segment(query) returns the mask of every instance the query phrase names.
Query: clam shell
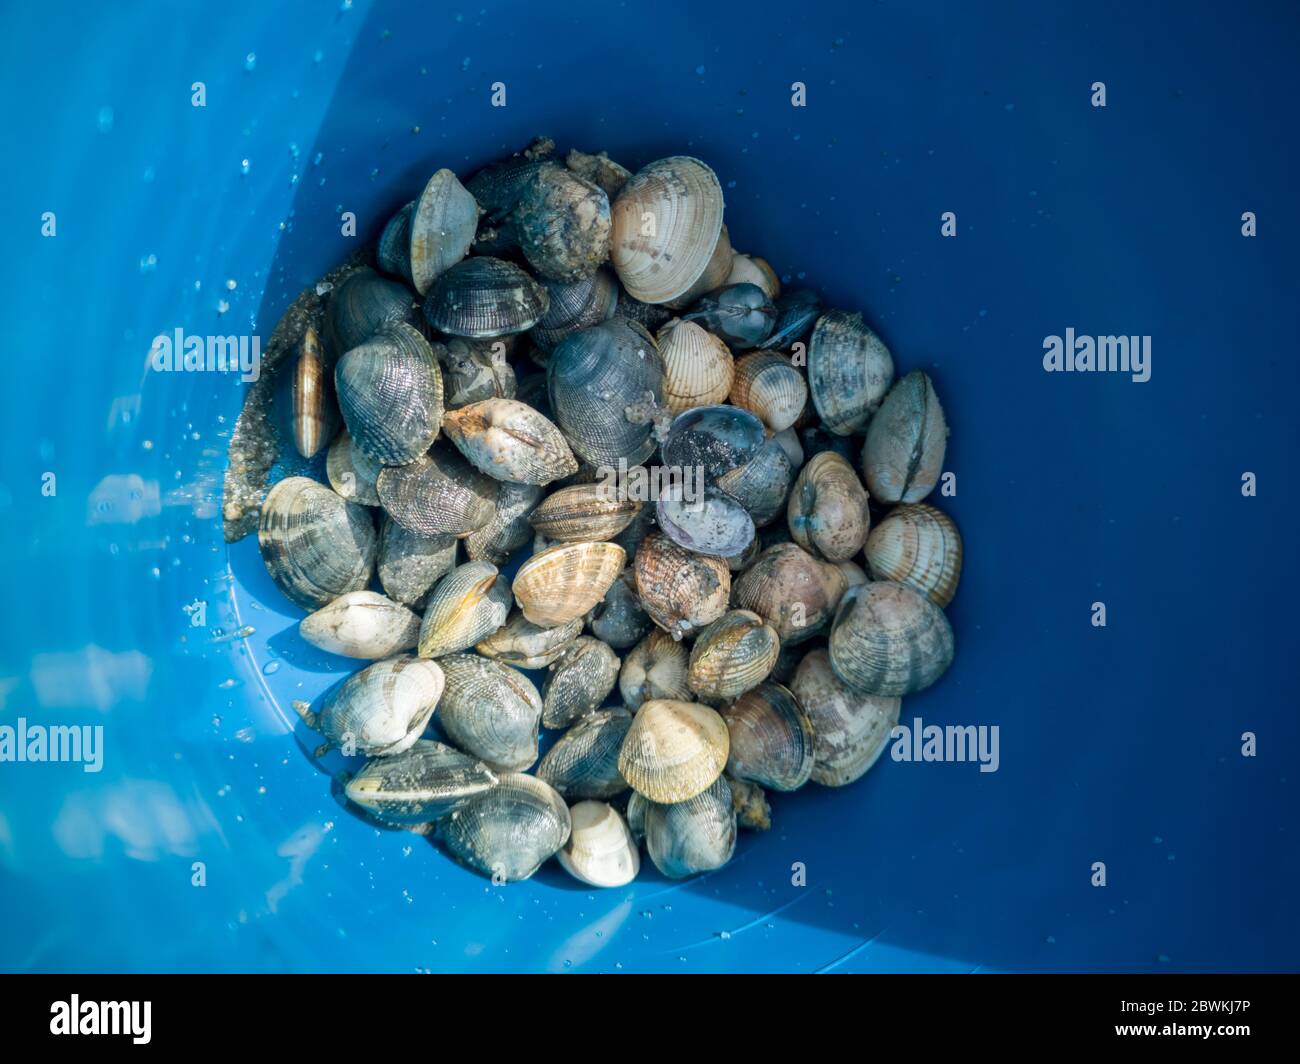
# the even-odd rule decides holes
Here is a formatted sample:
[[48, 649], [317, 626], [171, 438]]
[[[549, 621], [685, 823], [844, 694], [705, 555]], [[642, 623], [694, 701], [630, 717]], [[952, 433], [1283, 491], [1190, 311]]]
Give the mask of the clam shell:
[[751, 782], [724, 776], [731, 792], [738, 827], [749, 830], [768, 831], [771, 827], [771, 810], [764, 791], [761, 787]]
[[733, 350], [746, 350], [760, 346], [773, 330], [777, 315], [776, 309], [759, 286], [742, 283], [714, 290], [697, 301], [685, 319], [696, 321], [711, 332], [722, 337]]
[[514, 595], [526, 618], [541, 626], [556, 626], [583, 616], [599, 603], [622, 570], [626, 560], [625, 552], [614, 543], [564, 543], [548, 548], [526, 560], [516, 574], [513, 584]]
[[801, 468], [804, 463], [805, 453], [799, 435], [796, 429], [792, 427], [774, 435], [771, 440], [778, 444], [787, 456], [791, 465], [796, 469]]
[[450, 852], [468, 866], [500, 883], [526, 880], [567, 842], [571, 828], [568, 807], [549, 785], [531, 776], [512, 773], [501, 776], [495, 787], [470, 799], [443, 821], [443, 838]]
[[628, 790], [628, 784], [620, 774], [618, 765], [621, 747], [633, 722], [633, 715], [621, 707], [592, 712], [573, 725], [549, 750], [538, 765], [537, 776], [549, 783], [565, 798], [609, 799]]
[[769, 349], [783, 350], [804, 339], [821, 313], [821, 302], [816, 293], [808, 290], [798, 290], [776, 298], [777, 319], [772, 333], [765, 342]]
[[568, 335], [604, 322], [613, 316], [618, 300], [618, 288], [616, 280], [607, 269], [600, 269], [590, 275], [572, 282], [544, 281], [549, 297], [547, 311], [529, 333], [540, 350], [549, 354]]
[[900, 698], [928, 687], [944, 673], [953, 659], [953, 632], [942, 610], [917, 590], [906, 585], [889, 582], [871, 582], [851, 590], [842, 601], [830, 631], [829, 659], [837, 677], [861, 693]]
[[517, 384], [514, 370], [506, 360], [506, 342], [499, 340], [469, 340], [454, 336], [444, 345], [435, 345], [434, 349], [444, 373], [444, 402], [446, 409], [455, 409], [487, 399], [516, 397]]
[[645, 702], [656, 700], [691, 701], [691, 692], [687, 682], [688, 652], [686, 645], [661, 629], [655, 628], [624, 658], [618, 680], [620, 694], [626, 706], [635, 711]]
[[729, 742], [726, 725], [716, 712], [705, 706], [687, 701], [653, 700], [643, 704], [634, 717], [619, 754], [618, 767], [624, 779], [636, 790], [655, 803], [673, 803], [685, 801], [706, 790], [720, 776], [727, 761]]
[[776, 433], [791, 427], [799, 417], [808, 399], [808, 390], [802, 374], [783, 356], [771, 350], [765, 350], [746, 355], [735, 363], [735, 378], [730, 394], [731, 403], [757, 415], [769, 431]]
[[500, 663], [467, 653], [456, 653], [440, 659], [446, 678], [446, 687], [438, 713], [439, 723], [450, 741], [470, 755], [481, 759], [494, 769], [525, 770], [537, 760], [542, 703], [535, 686], [521, 673]]
[[366, 508], [346, 501], [324, 486], [306, 477], [289, 477], [277, 483], [269, 492], [261, 510], [258, 539], [264, 563], [274, 583], [296, 604], [310, 611], [323, 606], [346, 592], [363, 589], [369, 580], [375, 558], [376, 538], [373, 521]]
[[475, 649], [483, 656], [517, 668], [534, 670], [544, 668], [556, 660], [563, 651], [582, 631], [582, 618], [576, 618], [559, 626], [543, 627], [528, 620], [520, 610], [511, 613], [505, 625], [478, 643]]
[[372, 759], [344, 787], [347, 798], [384, 822], [403, 825], [428, 823], [447, 815], [470, 798], [494, 786], [498, 778], [483, 763], [439, 742], [419, 739], [407, 750], [393, 756]]
[[443, 423], [448, 436], [462, 454], [480, 471], [497, 480], [542, 485], [577, 472], [578, 464], [560, 430], [546, 418], [527, 404], [511, 399], [489, 399], [447, 412]]
[[752, 517], [739, 501], [713, 485], [706, 485], [701, 493], [687, 492], [681, 483], [674, 483], [659, 493], [656, 508], [657, 522], [662, 532], [679, 545], [692, 552], [724, 558], [735, 557], [744, 553], [754, 541], [755, 529]]
[[700, 160], [679, 156], [652, 162], [627, 181], [612, 205], [611, 260], [621, 282], [632, 297], [647, 303], [664, 303], [688, 292], [712, 260], [722, 227], [724, 201], [721, 186], [714, 172]]
[[624, 291], [620, 290], [614, 316], [640, 325], [652, 333], [676, 316], [670, 307], [645, 303], [634, 299]]
[[759, 287], [770, 300], [776, 301], [781, 293], [781, 285], [777, 274], [766, 260], [758, 256], [738, 252], [733, 255], [730, 272], [721, 285], [728, 286], [740, 283], [748, 283]]
[[391, 517], [409, 531], [424, 536], [447, 534], [461, 537], [488, 524], [494, 515], [497, 487], [494, 481], [476, 471], [453, 449], [438, 447], [409, 465], [383, 468], [377, 479], [377, 492], [384, 507]]
[[376, 485], [377, 477], [382, 467], [355, 448], [350, 435], [345, 431], [336, 438], [329, 448], [326, 458], [326, 472], [330, 485], [339, 496], [347, 501], [367, 506], [380, 506]]
[[813, 723], [788, 689], [776, 683], [766, 682], [743, 694], [720, 712], [729, 730], [730, 744], [727, 772], [735, 778], [754, 782], [765, 788], [783, 791], [793, 791], [804, 785], [813, 772], [815, 735]]
[[816, 635], [831, 618], [847, 587], [845, 575], [833, 566], [815, 558], [794, 543], [778, 543], [766, 549], [759, 557], [736, 581], [732, 605], [757, 613], [776, 629], [782, 643], [797, 643]]
[[386, 273], [404, 280], [408, 283], [412, 282], [411, 271], [410, 248], [411, 220], [416, 208], [416, 201], [412, 200], [392, 216], [384, 228], [377, 244], [376, 257], [379, 267]]
[[842, 682], [834, 673], [826, 649], [816, 649], [808, 653], [800, 664], [791, 683], [791, 690], [813, 723], [814, 747], [813, 781], [824, 786], [844, 786], [857, 780], [869, 770], [882, 753], [900, 716], [901, 698], [861, 694]]
[[319, 714], [312, 714], [300, 704], [294, 704], [306, 723], [326, 737], [327, 744], [341, 747], [345, 753], [358, 753], [370, 756], [392, 756], [408, 749], [418, 740], [438, 704], [444, 688], [443, 672], [437, 663], [404, 655], [374, 663], [352, 675], [326, 697]]
[[626, 820], [634, 839], [639, 840], [644, 839], [645, 829], [645, 815], [651, 803], [637, 792], [633, 791], [628, 795], [626, 810]]
[[810, 553], [834, 562], [845, 561], [860, 551], [866, 541], [870, 524], [868, 496], [850, 463], [834, 451], [827, 451], [815, 455], [799, 474], [790, 496], [787, 513], [790, 531], [795, 542]]
[[421, 657], [432, 658], [465, 650], [473, 646], [505, 623], [510, 609], [510, 593], [505, 579], [500, 576], [496, 566], [487, 561], [471, 561], [457, 567], [441, 579], [429, 595], [419, 636], [419, 653]]
[[752, 413], [730, 406], [717, 405], [690, 409], [673, 418], [662, 447], [662, 458], [665, 466], [687, 469], [701, 468], [706, 480], [715, 481], [731, 470], [751, 460], [763, 446], [766, 439], [763, 423]]
[[546, 163], [537, 169], [524, 188], [512, 216], [514, 231], [525, 258], [541, 277], [558, 282], [573, 282], [592, 275], [608, 257], [611, 228], [611, 213], [608, 197], [600, 187], [556, 163]]
[[421, 604], [434, 584], [455, 566], [458, 540], [448, 533], [426, 537], [410, 532], [387, 515], [383, 522], [377, 556], [377, 570], [381, 585], [390, 598], [411, 607]]
[[405, 606], [374, 592], [362, 590], [346, 593], [302, 620], [299, 626], [300, 635], [308, 643], [328, 652], [348, 657], [371, 660], [383, 659], [415, 647], [419, 638], [420, 618]]
[[826, 429], [838, 435], [847, 436], [861, 430], [883, 400], [894, 373], [893, 360], [888, 349], [876, 334], [863, 323], [862, 315], [833, 310], [825, 313], [818, 319], [808, 346], [808, 383], [814, 405]]
[[570, 808], [572, 830], [568, 841], [558, 853], [557, 858], [562, 867], [577, 880], [594, 887], [622, 887], [633, 881], [639, 872], [640, 859], [638, 846], [622, 816], [607, 803], [595, 801], [580, 801]]
[[430, 325], [447, 335], [478, 339], [498, 337], [525, 331], [535, 325], [546, 311], [549, 298], [545, 290], [520, 268], [509, 262], [486, 256], [473, 256], [458, 263], [440, 275], [429, 290], [424, 305], [424, 313]]
[[313, 458], [334, 437], [341, 421], [336, 403], [331, 375], [325, 360], [323, 349], [315, 330], [309, 326], [304, 331], [292, 384], [292, 428], [295, 447], [304, 458]]
[[415, 206], [409, 222], [409, 266], [412, 283], [421, 296], [426, 294], [437, 279], [465, 257], [475, 237], [480, 212], [473, 195], [462, 186], [452, 171], [444, 168], [432, 174]]
[[689, 689], [700, 699], [712, 702], [730, 701], [759, 684], [769, 675], [777, 660], [780, 648], [779, 638], [775, 630], [758, 615], [746, 610], [732, 610], [704, 629], [699, 635], [690, 654], [687, 681]]
[[542, 494], [542, 486], [507, 482], [500, 482], [497, 494], [495, 514], [489, 523], [465, 537], [466, 551], [471, 560], [487, 560], [500, 567], [518, 550], [527, 543], [532, 531], [529, 520]]
[[868, 489], [877, 500], [888, 503], [917, 503], [930, 493], [941, 475], [948, 431], [945, 417], [928, 375], [918, 369], [899, 380], [891, 389], [868, 426], [863, 453], [863, 470]]
[[644, 609], [655, 623], [676, 638], [694, 632], [715, 620], [726, 612], [731, 587], [729, 571], [725, 561], [719, 558], [692, 553], [659, 532], [645, 538], [638, 550], [635, 560], [636, 581]]
[[554, 143], [546, 138], [538, 138], [524, 151], [490, 164], [477, 172], [466, 184], [467, 190], [472, 193], [480, 207], [486, 212], [486, 220], [493, 224], [501, 223], [514, 210], [530, 180], [554, 151]]
[[708, 263], [693, 285], [679, 296], [668, 301], [667, 305], [677, 310], [688, 308], [704, 295], [724, 285], [729, 274], [734, 254], [727, 226], [723, 224]]
[[579, 484], [557, 490], [550, 495], [532, 512], [529, 521], [533, 528], [553, 542], [594, 542], [611, 540], [630, 525], [641, 509], [641, 503], [602, 484]]
[[920, 503], [901, 505], [893, 509], [871, 533], [866, 541], [866, 557], [874, 579], [906, 584], [920, 591], [939, 607], [946, 608], [955, 596], [962, 568], [963, 545], [960, 533], [950, 517], [932, 506]]
[[415, 325], [419, 319], [413, 294], [404, 284], [381, 276], [368, 267], [354, 271], [332, 291], [327, 310], [327, 345], [334, 358], [366, 341], [377, 332], [399, 323]]
[[564, 728], [598, 708], [613, 689], [618, 676], [620, 664], [617, 656], [607, 644], [593, 637], [580, 636], [567, 646], [557, 660], [549, 666], [549, 672], [543, 686], [543, 722], [545, 727], [555, 729]]
[[648, 854], [658, 870], [668, 878], [683, 878], [722, 867], [732, 858], [736, 841], [736, 815], [729, 784], [720, 776], [709, 789], [689, 800], [669, 805], [648, 803], [644, 816], [644, 828]]
[[634, 574], [631, 570], [626, 569], [611, 585], [601, 602], [596, 605], [588, 616], [588, 622], [593, 635], [616, 650], [623, 650], [633, 645], [655, 626], [643, 608], [637, 591]]
[[725, 401], [731, 390], [734, 378], [734, 365], [731, 353], [726, 343], [694, 322], [674, 319], [663, 326], [657, 334], [656, 340], [664, 365], [664, 403], [674, 415], [695, 407], [719, 404]]
[[616, 196], [632, 175], [626, 168], [611, 160], [605, 151], [594, 154], [583, 153], [575, 149], [568, 152], [564, 164], [577, 175], [599, 186], [611, 200]]
[[716, 486], [735, 499], [748, 511], [755, 526], [759, 528], [769, 524], [784, 512], [794, 475], [794, 466], [778, 437], [774, 435], [748, 461], [717, 478]]

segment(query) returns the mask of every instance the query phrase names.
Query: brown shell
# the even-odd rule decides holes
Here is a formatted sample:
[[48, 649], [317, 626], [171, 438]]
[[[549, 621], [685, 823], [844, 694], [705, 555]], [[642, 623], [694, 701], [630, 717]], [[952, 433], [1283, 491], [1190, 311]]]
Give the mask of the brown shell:
[[829, 637], [829, 658], [838, 677], [859, 692], [890, 697], [905, 696], [928, 687], [944, 673], [953, 660], [953, 633], [944, 612], [922, 593], [907, 585], [889, 582], [872, 582], [853, 589], [840, 605]]
[[818, 560], [794, 543], [777, 543], [764, 551], [759, 557], [737, 580], [732, 603], [737, 607], [753, 611], [766, 619], [776, 630], [783, 644], [800, 642], [817, 634], [830, 619], [847, 587], [846, 576], [834, 566]]
[[554, 626], [582, 617], [601, 601], [626, 562], [626, 553], [616, 544], [602, 542], [560, 544], [546, 549], [525, 561], [516, 574], [512, 586], [515, 597], [526, 618], [541, 626]]
[[809, 552], [833, 562], [845, 561], [859, 552], [866, 541], [870, 525], [868, 495], [848, 461], [835, 451], [824, 451], [813, 456], [796, 479], [789, 498], [787, 513], [790, 531], [795, 542]]
[[812, 722], [814, 730], [814, 748], [813, 781], [824, 786], [843, 786], [858, 779], [871, 768], [885, 748], [901, 712], [901, 698], [860, 694], [833, 674], [827, 650], [819, 648], [808, 653], [798, 667], [789, 687]]
[[732, 777], [754, 782], [766, 788], [782, 791], [794, 791], [808, 781], [814, 768], [814, 725], [788, 688], [774, 683], [762, 683], [720, 711], [729, 731], [730, 747], [727, 770]]
[[688, 552], [660, 532], [646, 536], [638, 549], [635, 561], [637, 586], [644, 608], [654, 622], [675, 638], [697, 631], [723, 615], [726, 611], [731, 587], [730, 572], [725, 559]]
[[698, 703], [654, 699], [644, 704], [635, 715], [620, 752], [618, 766], [622, 775], [634, 789], [653, 802], [669, 804], [685, 801], [706, 790], [720, 776], [727, 761], [729, 742], [726, 725], [715, 711]]
[[919, 503], [900, 505], [893, 509], [868, 537], [866, 544], [866, 556], [874, 578], [909, 585], [924, 593], [939, 607], [947, 607], [955, 595], [961, 574], [964, 550], [961, 535], [951, 518], [933, 506]]
[[532, 527], [553, 542], [594, 542], [611, 540], [629, 526], [643, 506], [639, 501], [600, 483], [574, 485], [557, 490], [540, 503], [529, 518]]
[[767, 677], [777, 661], [780, 645], [776, 631], [757, 614], [744, 610], [732, 610], [704, 629], [699, 635], [690, 654], [687, 682], [690, 689], [697, 697], [710, 702], [729, 701], [761, 683]]
[[699, 406], [723, 403], [732, 389], [735, 373], [733, 357], [725, 342], [694, 322], [672, 319], [657, 332], [656, 340], [664, 365], [664, 403], [673, 414]]
[[735, 362], [735, 376], [730, 395], [730, 402], [757, 415], [771, 433], [780, 432], [794, 425], [799, 418], [808, 400], [808, 390], [802, 374], [783, 354], [763, 349], [746, 355]]

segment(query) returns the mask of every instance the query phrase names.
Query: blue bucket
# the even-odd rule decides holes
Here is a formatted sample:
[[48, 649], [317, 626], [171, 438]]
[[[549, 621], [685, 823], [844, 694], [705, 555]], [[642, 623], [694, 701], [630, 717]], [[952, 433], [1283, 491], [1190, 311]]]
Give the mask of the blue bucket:
[[[7, 613], [0, 653], [0, 727], [86, 725], [103, 740], [78, 763], [0, 763], [0, 966], [7, 970], [716, 971], [1232, 970], [1293, 968], [1300, 941], [1294, 914], [1297, 716], [1291, 657], [1297, 582], [1294, 136], [1295, 12], [1089, 2], [1050, 11], [1037, 4], [499, 3], [76, 4], [53, 0], [6, 13], [4, 202], [13, 208], [3, 264], [9, 377], [0, 394], [6, 449], [0, 493]], [[902, 723], [997, 727], [998, 765], [883, 759], [856, 785], [773, 796], [773, 830], [743, 834], [734, 861], [716, 873], [670, 882], [648, 865], [630, 888], [594, 892], [550, 865], [526, 883], [496, 887], [413, 834], [378, 830], [341, 806], [288, 701], [316, 696], [354, 666], [302, 644], [295, 611], [269, 584], [254, 541], [222, 542], [225, 453], [247, 384], [230, 374], [154, 372], [147, 356], [157, 334], [269, 334], [295, 295], [366, 242], [439, 166], [464, 174], [542, 134], [636, 167], [670, 153], [699, 155], [720, 174], [732, 240], [834, 305], [865, 312], [905, 370], [925, 368], [946, 405], [956, 494], [940, 500], [965, 533], [968, 565], [951, 611], [958, 657], [939, 685], [904, 702]], [[1064, 332], [1151, 337], [1151, 375], [1043, 372], [1044, 344]]]

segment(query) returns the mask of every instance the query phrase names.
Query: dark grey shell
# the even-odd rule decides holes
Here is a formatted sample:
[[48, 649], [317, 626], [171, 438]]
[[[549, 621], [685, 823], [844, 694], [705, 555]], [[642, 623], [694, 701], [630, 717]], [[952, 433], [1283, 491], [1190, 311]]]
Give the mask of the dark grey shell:
[[401, 208], [386, 224], [378, 241], [376, 256], [379, 267], [386, 273], [411, 283], [410, 243], [411, 221], [417, 202], [413, 200]]
[[830, 309], [817, 322], [808, 345], [808, 383], [813, 403], [827, 430], [838, 435], [850, 435], [861, 430], [883, 400], [894, 374], [892, 355], [883, 342], [863, 321], [861, 315]]
[[390, 756], [408, 749], [419, 739], [438, 704], [444, 688], [444, 677], [439, 664], [407, 655], [403, 655], [377, 662], [352, 675], [327, 696], [314, 722], [305, 714], [304, 719], [334, 745], [342, 747], [345, 752], [374, 756]]
[[717, 405], [692, 408], [683, 412], [673, 419], [662, 448], [663, 464], [682, 469], [703, 468], [706, 480], [715, 481], [731, 470], [750, 461], [761, 449], [766, 439], [765, 429], [760, 419], [752, 413], [733, 406]]
[[514, 370], [506, 358], [505, 345], [502, 341], [472, 340], [457, 337], [433, 347], [444, 373], [444, 404], [449, 411], [472, 403], [494, 398], [515, 398], [517, 384]]
[[632, 724], [633, 716], [626, 708], [618, 707], [591, 713], [574, 724], [551, 748], [539, 763], [536, 774], [551, 785], [567, 800], [590, 799], [607, 800], [624, 792], [629, 786], [618, 770], [618, 755], [625, 737]]
[[529, 374], [518, 380], [515, 396], [519, 401], [525, 402], [553, 422], [556, 420], [551, 408], [547, 388], [546, 373]]
[[765, 442], [749, 460], [717, 478], [716, 485], [734, 498], [749, 512], [755, 526], [760, 528], [770, 524], [785, 511], [787, 498], [794, 478], [794, 466], [780, 442], [774, 437]]
[[613, 316], [618, 300], [618, 285], [611, 271], [601, 268], [588, 276], [572, 282], [543, 281], [549, 295], [548, 310], [530, 332], [534, 342], [541, 351], [549, 353], [568, 335], [604, 322]]
[[753, 284], [742, 282], [716, 290], [701, 298], [682, 320], [691, 320], [723, 339], [735, 350], [748, 350], [761, 345], [771, 333], [777, 318], [777, 309], [762, 289]]
[[334, 359], [363, 343], [380, 330], [400, 322], [415, 325], [419, 320], [413, 293], [405, 284], [381, 276], [371, 269], [363, 268], [352, 273], [333, 291], [327, 311], [328, 337]]
[[261, 509], [258, 538], [263, 560], [273, 581], [294, 603], [307, 610], [321, 608], [344, 593], [365, 588], [374, 565], [376, 538], [372, 515], [361, 505], [347, 502], [324, 485], [305, 477], [289, 477], [277, 483], [270, 491]]
[[428, 592], [455, 564], [458, 540], [451, 534], [423, 536], [410, 531], [386, 515], [381, 528], [377, 562], [378, 576], [386, 594], [394, 600], [412, 607], [422, 604]]
[[511, 773], [502, 775], [495, 787], [470, 799], [442, 822], [443, 839], [451, 853], [464, 863], [497, 882], [525, 881], [566, 843], [572, 827], [567, 805], [549, 784], [532, 776]]
[[498, 337], [525, 331], [535, 325], [547, 310], [549, 297], [545, 289], [514, 263], [486, 256], [473, 256], [458, 263], [440, 275], [429, 290], [424, 303], [426, 320], [436, 329], [451, 336], [481, 339]]
[[618, 299], [613, 316], [635, 322], [653, 333], [657, 333], [663, 325], [676, 316], [673, 310], [663, 305], [646, 303], [636, 299], [620, 289]]
[[464, 540], [468, 557], [473, 560], [486, 560], [500, 567], [518, 550], [526, 544], [533, 534], [530, 519], [543, 493], [542, 486], [503, 481], [498, 486], [495, 512], [492, 521], [468, 535]]
[[670, 878], [683, 878], [722, 867], [730, 860], [735, 848], [737, 830], [736, 817], [730, 786], [721, 775], [707, 790], [686, 801], [669, 805], [647, 802], [644, 811], [644, 830], [648, 853], [659, 872]]
[[477, 172], [466, 184], [466, 188], [474, 197], [485, 213], [485, 221], [494, 225], [498, 224], [514, 211], [529, 183], [545, 163], [545, 159], [531, 150], [490, 164]]
[[868, 426], [862, 464], [867, 486], [873, 498], [886, 503], [916, 503], [926, 497], [934, 487], [942, 472], [948, 430], [945, 416], [928, 375], [916, 369], [894, 384]]
[[600, 187], [555, 163], [546, 163], [537, 169], [524, 187], [510, 219], [523, 255], [539, 276], [553, 281], [572, 282], [592, 275], [608, 257], [611, 223], [609, 198]]
[[419, 739], [407, 750], [395, 755], [370, 760], [343, 788], [349, 800], [384, 822], [395, 824], [419, 824], [431, 822], [448, 814], [472, 797], [489, 789], [497, 783], [497, 776], [481, 762], [439, 742]]
[[784, 349], [805, 338], [813, 326], [821, 311], [821, 301], [814, 291], [803, 289], [784, 294], [776, 300], [777, 319], [772, 333], [766, 340], [766, 346], [772, 349]]
[[815, 754], [815, 733], [811, 719], [788, 689], [778, 683], [765, 682], [744, 693], [719, 712], [727, 724], [730, 738], [727, 772], [736, 778], [756, 783], [765, 788], [783, 791], [792, 791], [804, 785], [811, 777]]
[[426, 536], [448, 533], [460, 537], [489, 524], [495, 511], [496, 482], [473, 469], [458, 452], [450, 448], [434, 447], [426, 455], [407, 465], [383, 468], [377, 480], [377, 492], [384, 507], [393, 519], [409, 531]]
[[613, 689], [620, 669], [619, 659], [610, 646], [595, 637], [581, 636], [572, 642], [549, 668], [542, 690], [544, 726], [551, 729], [564, 728], [598, 708]]
[[507, 666], [471, 653], [457, 653], [438, 659], [446, 679], [446, 687], [439, 706], [438, 721], [449, 740], [465, 752], [481, 759], [495, 769], [519, 772], [537, 761], [539, 733], [542, 715], [542, 700], [536, 688], [525, 675]]
[[555, 419], [579, 457], [596, 466], [616, 466], [622, 458], [631, 466], [641, 463], [653, 453], [656, 443], [653, 437], [653, 413], [663, 404], [664, 367], [653, 337], [641, 326], [616, 317], [599, 325], [569, 335], [555, 348], [547, 367], [548, 396]]
[[642, 606], [635, 584], [634, 571], [630, 566], [610, 587], [603, 599], [589, 614], [589, 627], [594, 636], [617, 651], [633, 646], [650, 631], [655, 624]]
[[367, 506], [379, 507], [380, 503], [377, 492], [376, 483], [381, 466], [354, 447], [351, 436], [345, 431], [334, 440], [326, 454], [326, 472], [331, 488], [345, 500]]

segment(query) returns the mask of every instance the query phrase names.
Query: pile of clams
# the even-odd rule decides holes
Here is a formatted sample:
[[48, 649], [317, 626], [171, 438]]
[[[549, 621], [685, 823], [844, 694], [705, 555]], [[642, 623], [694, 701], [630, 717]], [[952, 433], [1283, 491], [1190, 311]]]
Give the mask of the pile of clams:
[[455, 858], [499, 883], [530, 878], [549, 858], [586, 885], [618, 888], [637, 876], [644, 852], [663, 876], [684, 877], [720, 868], [734, 855], [738, 830], [770, 827], [769, 793], [852, 784], [874, 765], [899, 717], [901, 699], [934, 683], [952, 663], [954, 638], [945, 612], [961, 576], [963, 541], [951, 518], [929, 502], [942, 476], [948, 427], [932, 379], [921, 369], [897, 377], [892, 352], [856, 311], [823, 306], [814, 291], [788, 291], [763, 257], [733, 250], [719, 178], [702, 160], [675, 155], [631, 172], [601, 154], [556, 155], [549, 140], [461, 179], [443, 168], [383, 228], [371, 257], [330, 289], [322, 322], [301, 332], [292, 379], [288, 437], [319, 476], [284, 476], [266, 494], [257, 535], [269, 577], [304, 613], [299, 633], [313, 647], [368, 663], [316, 703], [294, 705], [323, 745], [358, 759], [343, 779], [345, 799], [374, 821], [431, 835]]

